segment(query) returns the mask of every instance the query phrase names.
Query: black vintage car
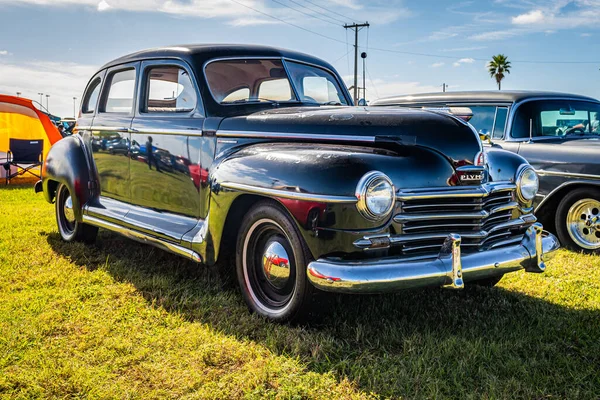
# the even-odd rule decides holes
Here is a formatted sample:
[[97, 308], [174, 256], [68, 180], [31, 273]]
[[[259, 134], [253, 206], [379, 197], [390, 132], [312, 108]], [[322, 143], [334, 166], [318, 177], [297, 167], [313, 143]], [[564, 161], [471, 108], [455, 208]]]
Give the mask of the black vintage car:
[[525, 157], [535, 169], [540, 178], [540, 190], [534, 202], [536, 215], [545, 226], [557, 233], [562, 244], [572, 249], [598, 253], [600, 248], [600, 102], [592, 98], [570, 94], [520, 91], [490, 91], [486, 92], [451, 92], [392, 97], [378, 100], [372, 104], [378, 106], [391, 106], [437, 108], [469, 107], [472, 112], [471, 123], [483, 136], [491, 139], [493, 147], [506, 149]]
[[[459, 119], [440, 112], [355, 108], [340, 76], [326, 62], [305, 54], [260, 46], [200, 45], [142, 51], [108, 63], [91, 79], [84, 94], [76, 134], [53, 145], [43, 168], [43, 181], [35, 187], [54, 203], [59, 231], [64, 240], [94, 241], [99, 226], [210, 266], [235, 256], [237, 276], [244, 297], [252, 311], [279, 321], [292, 320], [308, 311], [317, 291], [374, 293], [423, 286], [463, 287], [465, 282], [494, 285], [503, 274], [524, 268], [531, 272], [543, 272], [546, 260], [559, 247], [557, 239], [544, 231], [532, 213], [531, 203], [539, 185], [534, 171], [522, 157], [499, 149], [485, 154], [474, 129]], [[119, 138], [139, 144], [134, 157], [97, 144]]]

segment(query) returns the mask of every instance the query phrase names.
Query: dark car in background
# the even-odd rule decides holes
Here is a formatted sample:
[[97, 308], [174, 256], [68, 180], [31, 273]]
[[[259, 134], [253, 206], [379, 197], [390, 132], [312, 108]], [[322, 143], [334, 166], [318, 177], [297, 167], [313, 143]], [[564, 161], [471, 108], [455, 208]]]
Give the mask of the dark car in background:
[[536, 214], [545, 226], [557, 233], [562, 244], [572, 249], [598, 253], [600, 249], [600, 102], [593, 98], [571, 94], [525, 91], [490, 91], [486, 92], [452, 92], [390, 97], [372, 102], [373, 106], [422, 108], [467, 107], [473, 112], [470, 122], [483, 136], [489, 137], [494, 147], [509, 150], [525, 157], [535, 169], [540, 178], [540, 190], [534, 203]]
[[[226, 268], [233, 257], [240, 289], [251, 310], [277, 321], [293, 320], [312, 308], [316, 291], [374, 293], [426, 286], [461, 288], [467, 283], [494, 285], [506, 273], [522, 269], [543, 273], [546, 261], [559, 246], [557, 238], [542, 229], [531, 209], [538, 186], [537, 176], [523, 157], [500, 149], [485, 153], [474, 129], [459, 118], [439, 112], [355, 108], [339, 74], [326, 62], [306, 54], [260, 46], [200, 45], [142, 51], [108, 63], [91, 79], [84, 94], [76, 134], [60, 141], [51, 149], [43, 167], [43, 180], [36, 186], [55, 207], [59, 232], [64, 241], [94, 241], [99, 227], [153, 245], [210, 266], [219, 263]], [[117, 152], [112, 142], [137, 147]]]

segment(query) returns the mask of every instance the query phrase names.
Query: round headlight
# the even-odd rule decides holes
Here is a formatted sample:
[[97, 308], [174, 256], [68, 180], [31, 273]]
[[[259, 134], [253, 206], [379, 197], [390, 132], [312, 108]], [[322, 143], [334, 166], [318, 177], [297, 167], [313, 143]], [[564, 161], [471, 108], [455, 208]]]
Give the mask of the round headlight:
[[517, 194], [520, 201], [524, 203], [528, 203], [533, 200], [539, 188], [539, 180], [537, 175], [534, 170], [531, 166], [522, 166], [519, 171], [517, 175], [516, 183], [517, 189]]
[[389, 178], [384, 174], [378, 171], [374, 171], [368, 173], [361, 178], [356, 190], [356, 196], [358, 200], [357, 206], [362, 215], [366, 218], [374, 221], [384, 219], [391, 211], [395, 201], [394, 187]]

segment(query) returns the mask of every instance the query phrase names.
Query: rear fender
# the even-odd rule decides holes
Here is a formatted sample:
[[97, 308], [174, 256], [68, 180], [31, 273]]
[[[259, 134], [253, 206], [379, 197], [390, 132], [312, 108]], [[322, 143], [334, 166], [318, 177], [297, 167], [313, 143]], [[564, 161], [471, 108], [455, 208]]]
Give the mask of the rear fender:
[[82, 140], [78, 135], [74, 135], [65, 138], [59, 141], [52, 146], [44, 162], [42, 170], [42, 187], [45, 198], [50, 203], [54, 202], [57, 188], [59, 184], [64, 184], [68, 189], [71, 194], [73, 205], [73, 209], [75, 216], [78, 221], [82, 221], [82, 207], [92, 198], [90, 166]]

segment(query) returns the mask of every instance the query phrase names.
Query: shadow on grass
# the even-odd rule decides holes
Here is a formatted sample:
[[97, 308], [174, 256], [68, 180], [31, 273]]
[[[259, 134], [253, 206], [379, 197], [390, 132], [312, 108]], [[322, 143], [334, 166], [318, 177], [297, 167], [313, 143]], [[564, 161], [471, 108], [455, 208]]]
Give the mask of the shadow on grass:
[[597, 311], [572, 309], [500, 288], [489, 289], [472, 287], [468, 290], [455, 292], [433, 289], [403, 292], [384, 296], [332, 296], [331, 305], [316, 323], [302, 326], [277, 325], [249, 314], [236, 287], [223, 281], [214, 271], [148, 246], [133, 242], [108, 232], [101, 232], [96, 246], [63, 243], [56, 233], [49, 234], [47, 239], [54, 250], [87, 269], [103, 268], [117, 280], [132, 283], [151, 305], [184, 315], [186, 319], [207, 324], [216, 330], [240, 339], [260, 343], [275, 353], [301, 359], [314, 372], [333, 372], [354, 381], [362, 389], [382, 396], [478, 398], [539, 398], [550, 396], [565, 398], [600, 398], [600, 316]]

